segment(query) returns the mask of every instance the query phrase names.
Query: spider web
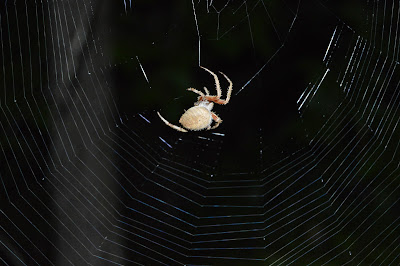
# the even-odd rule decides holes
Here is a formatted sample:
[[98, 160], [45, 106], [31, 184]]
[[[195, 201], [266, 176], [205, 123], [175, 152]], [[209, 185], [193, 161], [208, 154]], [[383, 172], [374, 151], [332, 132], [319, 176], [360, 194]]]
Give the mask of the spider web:
[[[1, 262], [7, 265], [113, 264], [136, 265], [219, 265], [356, 264], [399, 264], [400, 244], [399, 185], [399, 44], [400, 6], [397, 1], [285, 1], [122, 1], [3, 1], [0, 5], [1, 70], [0, 126], [3, 133], [0, 138]], [[180, 133], [164, 125], [155, 112], [160, 111], [166, 119], [175, 125], [184, 110], [192, 106], [197, 96], [184, 90], [192, 86], [200, 90], [205, 86], [215, 95], [214, 79], [198, 65], [225, 73], [235, 84], [229, 105], [213, 107], [224, 122], [214, 131]], [[219, 74], [224, 98], [228, 84]]]

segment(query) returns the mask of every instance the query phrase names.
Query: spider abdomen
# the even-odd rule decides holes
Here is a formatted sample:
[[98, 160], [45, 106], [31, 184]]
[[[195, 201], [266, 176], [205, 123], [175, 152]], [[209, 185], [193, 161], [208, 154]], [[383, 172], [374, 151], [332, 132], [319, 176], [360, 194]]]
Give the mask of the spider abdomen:
[[[224, 73], [220, 72], [227, 80], [229, 82], [229, 86], [225, 100], [220, 99], [221, 95], [221, 90], [219, 81], [217, 75], [211, 71], [204, 67], [199, 66], [208, 72], [214, 77], [217, 95], [210, 95], [208, 89], [204, 87], [205, 94], [201, 91], [197, 90], [194, 88], [188, 88], [187, 90], [195, 93], [199, 95], [197, 102], [194, 103], [195, 106], [186, 111], [181, 117], [179, 121], [182, 124], [183, 128], [175, 125], [169, 122], [158, 112], [157, 113], [161, 120], [168, 126], [178, 131], [183, 132], [188, 132], [188, 130], [196, 130], [196, 131], [204, 129], [208, 130], [217, 128], [221, 124], [222, 120], [212, 111], [214, 103], [226, 105], [229, 101], [231, 96], [233, 84], [232, 82]], [[215, 121], [215, 124], [212, 128], [211, 125], [212, 121]]]
[[179, 121], [182, 125], [184, 127], [190, 130], [201, 130], [206, 128], [210, 126], [212, 119], [211, 113], [207, 108], [200, 106], [194, 106], [187, 110], [181, 117]]

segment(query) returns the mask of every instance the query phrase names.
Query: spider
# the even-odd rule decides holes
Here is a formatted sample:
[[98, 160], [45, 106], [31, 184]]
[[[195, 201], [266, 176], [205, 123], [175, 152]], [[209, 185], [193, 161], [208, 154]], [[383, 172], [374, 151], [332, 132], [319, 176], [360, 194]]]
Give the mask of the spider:
[[[220, 99], [221, 95], [221, 90], [219, 80], [216, 74], [204, 67], [200, 66], [203, 69], [210, 73], [214, 77], [217, 93], [217, 95], [210, 95], [208, 89], [204, 86], [205, 94], [201, 91], [197, 90], [193, 88], [186, 89], [195, 93], [199, 95], [197, 100], [194, 104], [194, 106], [187, 110], [180, 118], [179, 122], [184, 128], [174, 125], [169, 122], [158, 112], [157, 113], [163, 122], [167, 125], [176, 130], [183, 132], [189, 132], [185, 129], [197, 131], [205, 129], [208, 130], [217, 128], [221, 124], [222, 120], [213, 112], [211, 111], [214, 105], [213, 103], [226, 105], [229, 101], [231, 96], [233, 84], [232, 82], [224, 73], [220, 72], [227, 80], [230, 84], [227, 92], [227, 96], [225, 100]], [[211, 127], [211, 124], [213, 120], [217, 123]]]

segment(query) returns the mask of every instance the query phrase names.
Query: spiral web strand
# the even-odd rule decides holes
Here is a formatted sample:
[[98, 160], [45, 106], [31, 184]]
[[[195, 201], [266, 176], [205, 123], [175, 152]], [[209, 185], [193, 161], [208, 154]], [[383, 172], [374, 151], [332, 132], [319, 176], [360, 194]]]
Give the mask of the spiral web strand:
[[[293, 40], [310, 9], [317, 8], [322, 15], [332, 17], [330, 26], [324, 29], [323, 50], [318, 53], [318, 66], [296, 96], [296, 128], [300, 128], [302, 138], [289, 135], [281, 144], [274, 143], [261, 119], [248, 127], [257, 129], [253, 154], [254, 167], [242, 171], [227, 167], [232, 160], [229, 137], [239, 133], [240, 125], [229, 130], [229, 111], [221, 117], [225, 122], [214, 132], [179, 133], [165, 127], [156, 115], [157, 109], [149, 106], [132, 115], [122, 110], [110, 72], [119, 67], [135, 65], [130, 70], [140, 82], [140, 90], [160, 95], [166, 76], [157, 76], [156, 64], [141, 47], [134, 47], [136, 54], [117, 64], [112, 63], [106, 45], [111, 39], [112, 26], [98, 26], [106, 10], [100, 1], [7, 1], [0, 4], [1, 73], [0, 120], [1, 135], [0, 140], [0, 193], [1, 263], [8, 265], [113, 264], [122, 265], [252, 265], [399, 264], [400, 244], [399, 111], [400, 101], [399, 45], [400, 6], [397, 1], [359, 1], [353, 5], [360, 19], [352, 22], [332, 3], [296, 1], [294, 5], [285, 2], [251, 1], [191, 1], [182, 5], [181, 14], [185, 18], [193, 39], [189, 40], [193, 65], [206, 63], [212, 53], [211, 43], [228, 42], [242, 31], [248, 48], [243, 56], [254, 57], [261, 45], [267, 52], [236, 72], [222, 71], [234, 81], [231, 110], [239, 108], [238, 102], [254, 91], [261, 93], [272, 76], [277, 75], [276, 64], [284, 60], [282, 54], [293, 49]], [[178, 20], [145, 45], [149, 50], [171, 41], [178, 52], [185, 43], [175, 40], [186, 24]], [[124, 18], [140, 16], [144, 3], [140, 1], [115, 3]], [[137, 42], [141, 41], [141, 30], [130, 25]], [[163, 101], [167, 106], [180, 104], [177, 98]], [[162, 60], [167, 74], [172, 60]], [[186, 90], [180, 87], [178, 93], [168, 92], [169, 97]], [[268, 42], [261, 37], [268, 33]]]

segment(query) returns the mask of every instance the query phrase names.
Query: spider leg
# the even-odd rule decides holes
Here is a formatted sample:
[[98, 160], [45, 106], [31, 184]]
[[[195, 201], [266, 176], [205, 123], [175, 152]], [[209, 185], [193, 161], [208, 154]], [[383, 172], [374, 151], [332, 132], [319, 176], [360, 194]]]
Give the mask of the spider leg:
[[226, 78], [229, 83], [229, 87], [227, 92], [227, 96], [225, 100], [218, 100], [221, 101], [217, 103], [221, 104], [225, 104], [224, 105], [228, 103], [230, 99], [233, 87], [233, 83], [232, 82], [224, 73], [220, 72], [218, 73], [220, 73]]
[[206, 91], [206, 96], [209, 96], [209, 92], [207, 88], [205, 87], [204, 86], [205, 93]]
[[188, 132], [188, 131], [178, 126], [174, 125], [169, 122], [164, 118], [163, 118], [159, 112], [157, 112], [158, 115], [165, 124], [176, 130], [183, 132]]
[[212, 118], [216, 123], [213, 127], [207, 129], [214, 129], [218, 127], [222, 122], [222, 121], [219, 116], [218, 116], [213, 112], [211, 112]]
[[186, 90], [191, 91], [198, 94], [202, 97], [204, 98], [205, 97], [204, 93], [200, 91], [193, 88], [189, 88]]
[[217, 93], [217, 97], [221, 97], [221, 90], [219, 80], [216, 74], [211, 71], [208, 69], [204, 67], [200, 66], [202, 68], [208, 72], [212, 75], [213, 75], [215, 82]]
[[198, 101], [202, 101], [205, 97], [204, 93], [200, 91], [193, 88], [189, 88], [186, 90], [191, 91], [200, 95], [198, 98]]

